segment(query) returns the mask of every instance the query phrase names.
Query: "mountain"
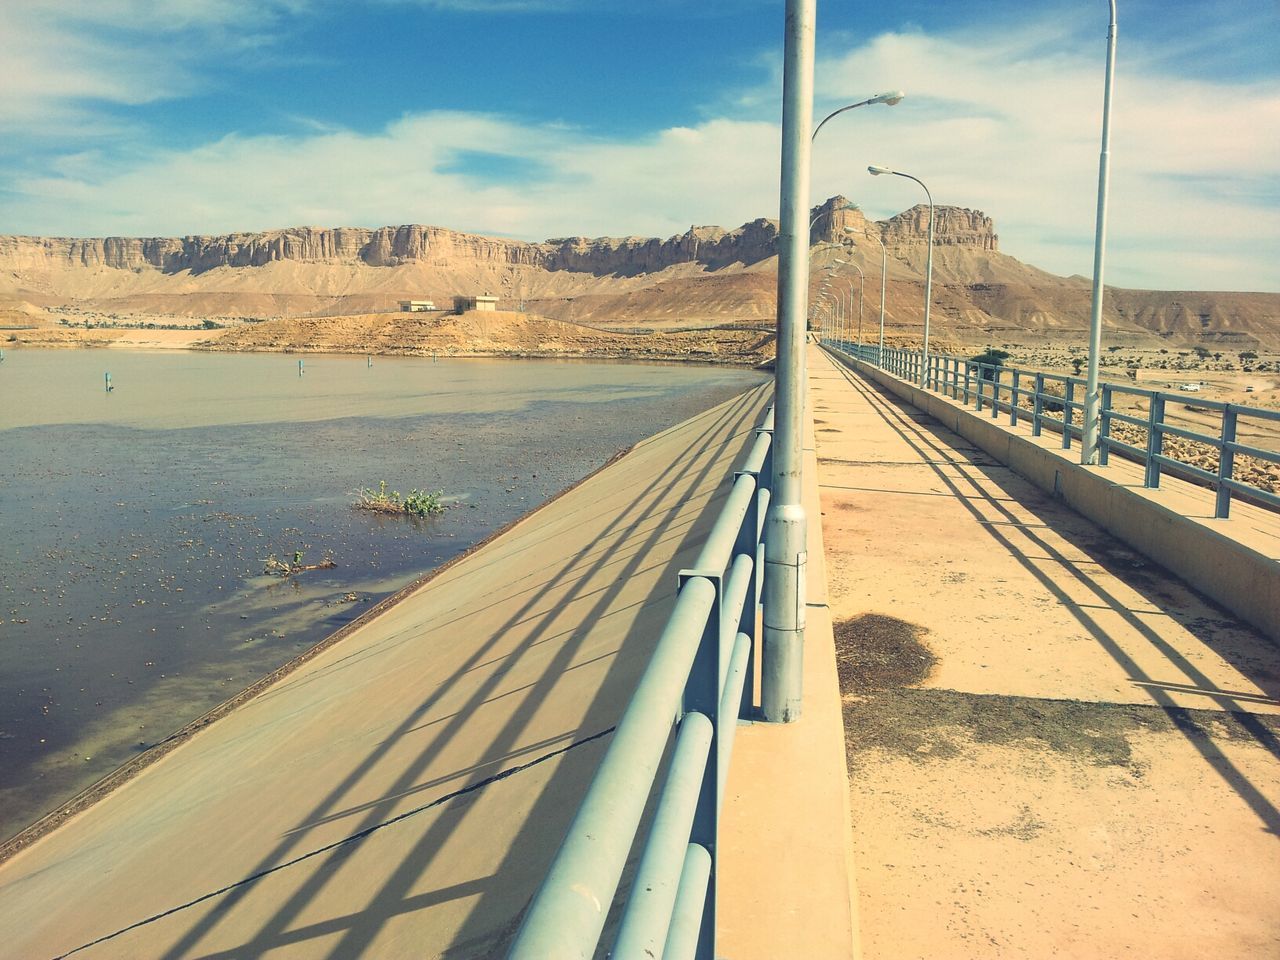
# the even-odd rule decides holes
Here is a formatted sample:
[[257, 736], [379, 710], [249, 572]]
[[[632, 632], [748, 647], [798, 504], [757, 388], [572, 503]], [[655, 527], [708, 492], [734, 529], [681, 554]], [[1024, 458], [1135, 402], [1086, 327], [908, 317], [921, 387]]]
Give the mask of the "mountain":
[[[434, 226], [409, 225], [374, 229], [301, 227], [257, 233], [171, 238], [56, 238], [0, 235], [0, 309], [13, 322], [160, 320], [167, 318], [248, 318], [359, 315], [395, 311], [399, 299], [428, 299], [447, 305], [458, 294], [493, 293], [508, 305], [550, 318], [607, 327], [692, 327], [731, 322], [765, 323], [775, 317], [777, 223], [761, 218], [732, 230], [700, 225], [671, 238], [558, 238], [536, 243], [472, 235]], [[1069, 340], [1081, 343], [1088, 326], [1090, 293], [1087, 279], [1050, 275], [1001, 251], [993, 221], [980, 211], [940, 205], [936, 208], [932, 326], [937, 335], [973, 343]], [[878, 324], [881, 246], [887, 251], [886, 325], [900, 336], [920, 333], [926, 251], [928, 207], [916, 206], [882, 222], [870, 221], [843, 197], [833, 197], [812, 210], [814, 291], [828, 266], [838, 292], [857, 286], [857, 267], [867, 282], [862, 322]], [[1109, 288], [1103, 308], [1108, 342], [1280, 349], [1280, 293], [1166, 292]]]

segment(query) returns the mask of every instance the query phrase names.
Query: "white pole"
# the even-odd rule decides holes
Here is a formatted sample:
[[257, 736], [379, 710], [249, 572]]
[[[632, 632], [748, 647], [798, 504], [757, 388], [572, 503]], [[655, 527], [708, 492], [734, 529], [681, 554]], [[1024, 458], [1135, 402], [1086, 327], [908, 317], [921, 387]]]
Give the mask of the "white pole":
[[887, 257], [887, 250], [881, 237], [877, 233], [876, 237], [882, 248], [882, 279], [880, 295], [880, 319], [879, 342], [879, 352], [877, 356], [877, 365], [883, 365], [885, 319], [885, 304]]
[[1104, 287], [1103, 275], [1105, 247], [1110, 155], [1110, 124], [1116, 39], [1117, 32], [1115, 0], [1109, 0], [1110, 16], [1107, 51], [1097, 205], [1089, 348], [1082, 439], [1081, 464], [1092, 465], [1098, 463], [1099, 409], [1099, 365]]
[[808, 221], [816, 0], [786, 0], [785, 21], [778, 288], [778, 320], [773, 471], [771, 499], [765, 522], [765, 571], [763, 595], [763, 644], [761, 660], [761, 707], [764, 720], [779, 722], [797, 721], [801, 712], [803, 650], [805, 622], [805, 576], [807, 524], [802, 502], [802, 456], [805, 374], [805, 330], [809, 244]]

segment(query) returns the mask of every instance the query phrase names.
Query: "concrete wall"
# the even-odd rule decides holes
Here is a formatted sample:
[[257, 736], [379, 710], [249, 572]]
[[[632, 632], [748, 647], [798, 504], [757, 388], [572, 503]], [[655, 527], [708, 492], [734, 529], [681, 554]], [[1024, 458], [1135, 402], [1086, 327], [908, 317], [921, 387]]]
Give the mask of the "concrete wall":
[[1168, 497], [1163, 491], [1123, 485], [1107, 474], [1107, 468], [1085, 467], [1074, 460], [1075, 452], [1056, 449], [1008, 427], [1007, 420], [978, 415], [949, 398], [930, 393], [863, 362], [840, 355], [845, 364], [930, 416], [1139, 552], [1170, 571], [1272, 639], [1280, 641], [1280, 566], [1273, 558], [1213, 528], [1234, 522], [1186, 517], [1160, 501]]

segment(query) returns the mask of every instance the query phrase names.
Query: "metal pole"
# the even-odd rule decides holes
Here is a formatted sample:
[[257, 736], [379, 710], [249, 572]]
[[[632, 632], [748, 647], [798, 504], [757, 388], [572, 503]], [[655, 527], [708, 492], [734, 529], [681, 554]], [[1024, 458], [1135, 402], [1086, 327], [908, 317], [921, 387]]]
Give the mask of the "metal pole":
[[765, 522], [765, 566], [761, 700], [763, 719], [786, 723], [800, 718], [805, 610], [806, 517], [801, 501], [803, 403], [805, 380], [804, 331], [808, 270], [808, 212], [816, 0], [787, 0], [785, 18], [779, 256], [777, 360], [772, 498]]
[[887, 250], [881, 238], [877, 233], [876, 237], [882, 248], [882, 279], [880, 295], [880, 318], [879, 341], [879, 353], [877, 359], [877, 366], [883, 366], [882, 360], [884, 348], [885, 310], [885, 300], [887, 265]]
[[928, 250], [927, 257], [924, 320], [924, 325], [921, 358], [922, 363], [919, 383], [922, 388], [926, 387], [927, 373], [928, 343], [930, 328], [931, 285], [934, 233], [934, 208], [930, 192], [923, 182], [912, 176], [925, 190], [929, 205]]
[[863, 301], [865, 289], [865, 275], [859, 267], [858, 271], [860, 279], [859, 290], [859, 312], [857, 338], [859, 353], [859, 359], [861, 359], [863, 311]]
[[1110, 121], [1117, 26], [1115, 0], [1109, 0], [1110, 16], [1108, 36], [1097, 206], [1089, 347], [1082, 439], [1081, 463], [1085, 465], [1097, 464], [1098, 455], [1098, 421], [1099, 405], [1098, 384], [1103, 300], [1104, 292], [1103, 278], [1110, 154]]

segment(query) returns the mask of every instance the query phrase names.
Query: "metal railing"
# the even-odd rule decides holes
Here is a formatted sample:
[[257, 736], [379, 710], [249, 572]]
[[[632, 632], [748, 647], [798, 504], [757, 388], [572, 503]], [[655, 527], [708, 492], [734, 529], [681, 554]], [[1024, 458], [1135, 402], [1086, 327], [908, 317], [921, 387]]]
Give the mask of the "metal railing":
[[692, 569], [681, 571], [674, 609], [592, 782], [508, 953], [510, 960], [566, 960], [593, 957], [674, 726], [675, 745], [610, 956], [614, 958], [715, 958], [716, 864], [719, 813], [737, 720], [752, 715], [754, 663], [763, 566], [762, 533], [770, 496], [773, 408], [756, 431], [756, 440]]
[[[1112, 382], [1100, 384], [1099, 466], [1106, 466], [1111, 454], [1144, 466], [1144, 487], [1155, 489], [1165, 473], [1216, 491], [1215, 518], [1228, 518], [1233, 498], [1280, 511], [1280, 495], [1236, 475], [1237, 455], [1272, 464], [1280, 464], [1280, 452], [1241, 441], [1242, 421], [1250, 426], [1246, 432], [1268, 443], [1261, 424], [1280, 423], [1280, 411], [1203, 399], [1182, 393], [1148, 390]], [[992, 420], [1008, 414], [1010, 426], [1028, 420], [1033, 436], [1040, 436], [1046, 428], [1060, 435], [1063, 450], [1083, 434], [1085, 378], [1027, 370], [946, 355], [930, 355], [924, 379], [925, 388], [972, 406], [979, 412], [989, 408]], [[920, 352], [826, 341], [830, 349], [881, 368], [913, 384], [921, 381]], [[1169, 436], [1201, 445], [1210, 460], [1216, 456], [1216, 471], [1171, 456], [1165, 443]], [[1209, 434], [1170, 420], [1168, 412], [1171, 404], [1201, 414], [1217, 414], [1217, 429]], [[1130, 425], [1137, 433], [1128, 440], [1112, 435], [1116, 424]], [[1117, 397], [1135, 401], [1140, 415], [1116, 408]]]

